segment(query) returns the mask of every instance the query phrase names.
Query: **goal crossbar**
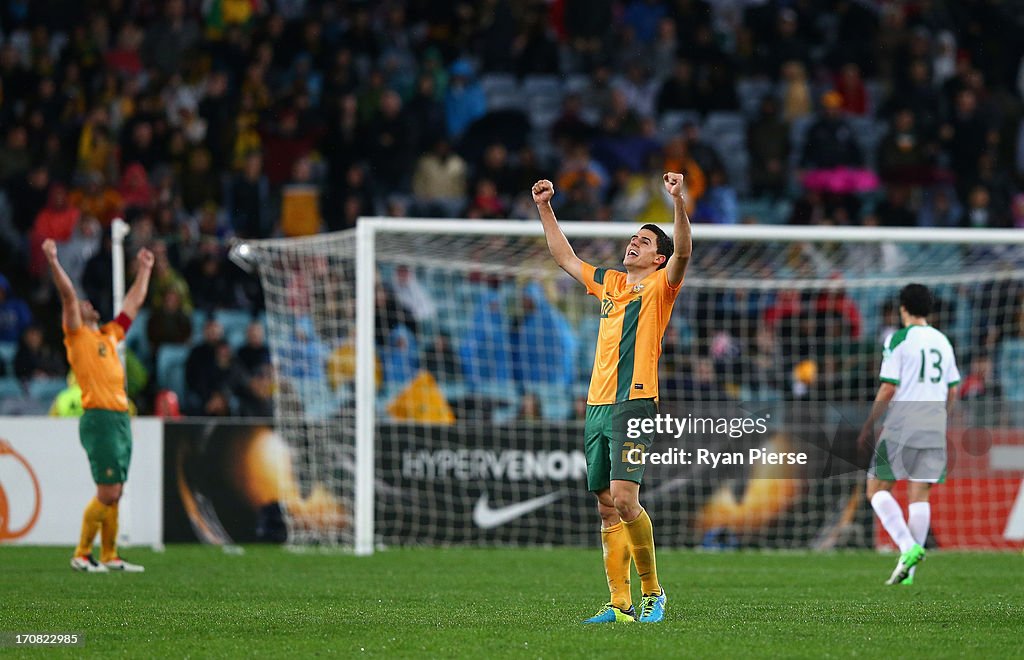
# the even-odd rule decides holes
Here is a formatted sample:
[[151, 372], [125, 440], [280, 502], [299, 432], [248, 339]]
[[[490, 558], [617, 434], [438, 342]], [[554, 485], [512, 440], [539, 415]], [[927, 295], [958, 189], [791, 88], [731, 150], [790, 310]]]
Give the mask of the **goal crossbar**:
[[[714, 225], [696, 224], [693, 233], [693, 241], [742, 241], [759, 242], [784, 241], [879, 243], [988, 244], [1024, 244], [1024, 232], [1015, 229], [909, 228], [767, 225]], [[409, 232], [424, 234], [461, 234], [511, 236], [543, 236], [543, 230], [539, 221], [499, 221], [487, 220], [396, 218], [375, 217], [361, 217], [357, 225], [371, 231]], [[624, 227], [640, 223], [561, 221], [559, 226], [567, 237], [621, 238]], [[672, 223], [659, 223], [661, 227], [671, 235]]]

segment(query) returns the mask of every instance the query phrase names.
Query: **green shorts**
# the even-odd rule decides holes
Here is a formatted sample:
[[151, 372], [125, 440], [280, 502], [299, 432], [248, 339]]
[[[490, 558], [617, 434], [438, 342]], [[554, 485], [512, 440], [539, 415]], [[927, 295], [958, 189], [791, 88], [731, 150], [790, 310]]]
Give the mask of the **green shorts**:
[[132, 443], [129, 413], [98, 409], [86, 409], [79, 422], [80, 440], [89, 460], [94, 482], [98, 484], [120, 484], [126, 481], [131, 457]]
[[[657, 413], [657, 403], [652, 399], [638, 399], [612, 404], [587, 406], [584, 434], [587, 471], [588, 490], [595, 492], [609, 488], [611, 480], [624, 480], [641, 483], [645, 465], [639, 461], [639, 456], [646, 453], [654, 442], [654, 434], [644, 432], [636, 426], [637, 422], [629, 421], [655, 417]], [[629, 456], [632, 449], [640, 452]], [[633, 432], [628, 437], [627, 432], [631, 427]]]

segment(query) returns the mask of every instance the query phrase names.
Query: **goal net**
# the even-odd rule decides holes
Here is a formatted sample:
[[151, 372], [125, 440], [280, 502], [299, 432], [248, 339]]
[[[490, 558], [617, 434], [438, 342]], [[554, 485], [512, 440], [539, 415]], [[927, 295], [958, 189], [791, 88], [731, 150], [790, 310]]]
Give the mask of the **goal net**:
[[[370, 218], [352, 232], [248, 243], [248, 257], [257, 264], [266, 296], [268, 336], [276, 374], [276, 425], [292, 450], [281, 462], [291, 542], [352, 545], [358, 553], [398, 544], [590, 545], [599, 543], [599, 517], [586, 485], [584, 417], [602, 304], [556, 267], [547, 251], [539, 222], [424, 221]], [[856, 454], [856, 436], [877, 388], [883, 337], [899, 327], [898, 291], [910, 281], [930, 286], [937, 302], [930, 321], [949, 337], [957, 353], [965, 400], [950, 422], [950, 473], [933, 500], [933, 542], [945, 548], [1019, 548], [1024, 537], [1024, 442], [1017, 402], [1024, 401], [1024, 248], [1012, 232], [696, 225], [692, 260], [665, 336], [660, 366], [661, 410], [680, 416], [775, 415], [769, 431], [741, 441], [722, 433], [676, 438], [678, 449], [793, 451], [807, 445], [815, 453], [809, 465], [673, 465], [648, 468], [640, 498], [656, 520], [659, 545], [682, 547], [861, 547], [882, 543], [863, 494], [864, 466]], [[632, 223], [562, 223], [580, 259], [599, 267], [620, 267]]]

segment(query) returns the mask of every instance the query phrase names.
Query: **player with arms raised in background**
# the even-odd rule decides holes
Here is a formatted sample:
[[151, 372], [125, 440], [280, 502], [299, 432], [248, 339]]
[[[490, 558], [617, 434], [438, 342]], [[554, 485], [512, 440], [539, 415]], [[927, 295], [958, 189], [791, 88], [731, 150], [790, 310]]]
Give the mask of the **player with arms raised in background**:
[[[960, 377], [953, 349], [946, 336], [928, 324], [927, 318], [933, 307], [932, 295], [924, 285], [910, 283], [900, 291], [899, 310], [903, 326], [885, 340], [880, 376], [881, 383], [870, 414], [860, 434], [859, 442], [862, 447], [870, 446], [876, 422], [888, 411], [868, 472], [867, 496], [880, 521], [901, 552], [898, 564], [885, 584], [912, 584], [915, 567], [925, 556], [924, 546], [930, 525], [929, 493], [933, 485], [944, 481], [946, 465], [946, 427], [948, 413], [955, 400]], [[909, 517], [905, 521], [900, 506], [890, 492], [895, 481], [908, 480]]]
[[[125, 296], [122, 311], [115, 320], [100, 326], [98, 313], [88, 301], [79, 300], [72, 282], [58, 261], [56, 244], [48, 239], [42, 246], [62, 303], [62, 323], [68, 360], [81, 388], [84, 412], [79, 425], [80, 440], [87, 454], [97, 491], [84, 512], [79, 544], [71, 561], [71, 568], [85, 572], [107, 572], [111, 570], [142, 573], [143, 567], [124, 561], [117, 554], [118, 507], [131, 458], [132, 442], [124, 371], [117, 353], [117, 344], [121, 342], [145, 300], [155, 256], [148, 249], [138, 252], [135, 281]], [[92, 557], [92, 546], [98, 530], [101, 536], [101, 557], [99, 563]]]
[[[645, 466], [627, 461], [627, 453], [634, 449], [646, 453], [654, 437], [648, 436], [628, 442], [624, 432], [628, 418], [651, 418], [657, 413], [658, 385], [658, 364], [664, 334], [691, 255], [691, 229], [685, 207], [683, 174], [665, 173], [664, 185], [674, 202], [674, 240], [654, 224], [643, 225], [629, 240], [622, 263], [626, 272], [594, 267], [578, 258], [559, 227], [550, 203], [555, 189], [549, 180], [538, 181], [532, 188], [549, 249], [557, 264], [601, 301], [599, 334], [588, 398], [585, 428], [588, 489], [596, 495], [601, 519], [604, 560], [611, 599], [599, 612], [584, 623], [655, 622], [663, 620], [667, 598], [657, 576], [652, 521], [639, 502], [639, 490]], [[631, 557], [643, 584], [639, 616], [633, 606], [629, 580]]]

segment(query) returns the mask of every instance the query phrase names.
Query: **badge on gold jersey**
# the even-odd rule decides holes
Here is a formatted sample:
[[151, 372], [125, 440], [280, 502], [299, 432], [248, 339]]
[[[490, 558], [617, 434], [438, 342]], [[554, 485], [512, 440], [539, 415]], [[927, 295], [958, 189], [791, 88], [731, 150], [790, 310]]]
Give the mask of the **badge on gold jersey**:
[[638, 284], [634, 285], [631, 291], [633, 293], [638, 293], [644, 289], [646, 285], [642, 284]]

